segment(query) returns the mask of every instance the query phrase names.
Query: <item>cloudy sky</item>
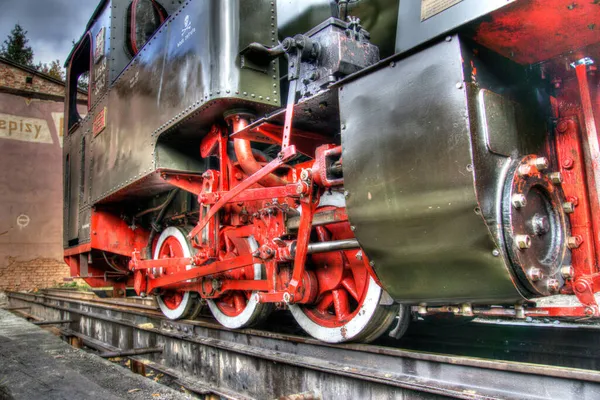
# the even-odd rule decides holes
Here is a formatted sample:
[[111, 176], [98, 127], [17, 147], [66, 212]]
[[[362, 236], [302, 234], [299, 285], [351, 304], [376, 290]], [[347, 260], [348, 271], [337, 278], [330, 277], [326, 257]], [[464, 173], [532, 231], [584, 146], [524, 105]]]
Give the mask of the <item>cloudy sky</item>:
[[73, 39], [78, 40], [83, 33], [88, 21], [100, 0], [0, 0], [0, 42], [4, 42], [17, 22], [28, 32], [29, 44], [34, 52], [34, 65], [39, 62], [48, 63], [59, 58], [62, 65], [71, 49]]

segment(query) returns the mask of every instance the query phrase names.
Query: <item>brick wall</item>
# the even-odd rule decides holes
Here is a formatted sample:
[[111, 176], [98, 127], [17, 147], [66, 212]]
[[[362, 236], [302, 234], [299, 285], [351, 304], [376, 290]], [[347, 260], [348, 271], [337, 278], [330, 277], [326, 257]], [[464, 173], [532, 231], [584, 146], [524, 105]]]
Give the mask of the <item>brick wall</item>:
[[[37, 73], [28, 68], [21, 68], [0, 60], [0, 87], [4, 87], [12, 89], [30, 92], [34, 92], [63, 97], [65, 94], [65, 85], [48, 78], [44, 74]], [[81, 100], [87, 100], [87, 96], [79, 92], [78, 97]], [[26, 80], [31, 77], [31, 84]]]
[[[54, 100], [31, 98], [20, 89], [17, 94], [0, 92], [0, 141], [0, 290], [27, 290], [54, 286], [70, 276], [70, 272], [63, 260], [62, 237], [62, 153], [61, 118], [64, 111], [64, 103], [60, 96], [54, 96]], [[21, 126], [21, 121], [39, 129], [40, 135], [27, 134]], [[7, 134], [8, 121], [16, 121], [12, 134]], [[0, 80], [8, 81], [0, 68]]]
[[71, 276], [69, 268], [63, 261], [50, 258], [40, 258], [24, 261], [19, 261], [15, 258], [9, 258], [7, 265], [0, 267], [0, 290], [13, 291], [52, 287], [64, 282], [64, 278]]

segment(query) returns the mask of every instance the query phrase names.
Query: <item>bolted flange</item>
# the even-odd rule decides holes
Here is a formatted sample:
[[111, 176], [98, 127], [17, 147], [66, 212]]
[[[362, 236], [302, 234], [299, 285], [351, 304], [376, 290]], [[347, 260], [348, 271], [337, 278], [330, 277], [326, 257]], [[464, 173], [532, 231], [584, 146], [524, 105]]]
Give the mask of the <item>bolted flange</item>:
[[[563, 286], [565, 278], [560, 273], [560, 266], [570, 264], [570, 252], [566, 251], [567, 239], [570, 235], [567, 216], [563, 208], [564, 199], [561, 188], [556, 185], [563, 180], [560, 174], [552, 172], [540, 173], [548, 168], [550, 163], [548, 158], [534, 155], [529, 155], [515, 161], [505, 183], [502, 208], [503, 226], [508, 259], [510, 263], [511, 271], [517, 279], [516, 283], [533, 296], [545, 296], [554, 294]], [[522, 176], [526, 170], [525, 166], [532, 168], [533, 174]]]

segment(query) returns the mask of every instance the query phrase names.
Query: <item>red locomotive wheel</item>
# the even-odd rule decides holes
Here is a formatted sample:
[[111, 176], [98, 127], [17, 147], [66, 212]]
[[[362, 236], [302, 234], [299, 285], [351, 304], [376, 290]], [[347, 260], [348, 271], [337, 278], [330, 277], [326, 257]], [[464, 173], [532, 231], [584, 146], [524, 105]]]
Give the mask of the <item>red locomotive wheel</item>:
[[[314, 270], [319, 284], [324, 283], [329, 284], [326, 290], [322, 291], [317, 304], [310, 308], [305, 308], [305, 314], [316, 323], [322, 326], [334, 328], [342, 326], [356, 316], [365, 300], [369, 284], [369, 275], [367, 270], [361, 262], [347, 262], [342, 252], [326, 254], [316, 254], [311, 258], [319, 267]], [[328, 281], [332, 275], [341, 275], [342, 279], [333, 286]], [[347, 263], [345, 268], [344, 263]]]
[[[386, 331], [394, 321], [397, 314], [401, 319], [409, 318], [409, 313], [400, 313], [400, 306], [391, 302], [383, 301], [386, 294], [369, 273], [366, 266], [366, 261], [359, 250], [345, 250], [311, 255], [312, 264], [311, 269], [316, 275], [318, 284], [318, 296], [315, 304], [290, 304], [290, 310], [300, 326], [313, 337], [326, 342], [335, 343], [354, 341], [368, 342], [374, 340]], [[352, 238], [353, 234], [348, 223], [340, 223], [315, 228], [317, 239], [322, 242]]]
[[[272, 304], [258, 303], [254, 291], [230, 291], [222, 297], [214, 300], [208, 298], [207, 303], [214, 317], [224, 326], [231, 329], [237, 329], [254, 325], [264, 320], [268, 315], [272, 308]], [[233, 238], [227, 242], [229, 247], [226, 252], [233, 256], [237, 255], [250, 254], [258, 249], [258, 242], [252, 237], [246, 238]], [[245, 280], [260, 280], [263, 275], [263, 264], [257, 263], [241, 269], [227, 275], [229, 279]]]
[[[201, 307], [196, 295], [189, 292], [174, 290], [169, 290], [164, 292], [160, 295], [156, 296], [157, 302], [163, 314], [170, 319], [193, 318], [197, 315]], [[158, 239], [154, 254], [154, 259], [160, 259], [180, 257], [190, 257], [192, 253], [191, 248], [186, 238], [186, 233], [182, 229], [174, 227], [169, 227], [162, 232]], [[170, 268], [154, 268], [150, 271], [156, 276], [173, 274], [180, 271], [180, 267], [172, 267]], [[186, 269], [190, 269], [189, 265]]]

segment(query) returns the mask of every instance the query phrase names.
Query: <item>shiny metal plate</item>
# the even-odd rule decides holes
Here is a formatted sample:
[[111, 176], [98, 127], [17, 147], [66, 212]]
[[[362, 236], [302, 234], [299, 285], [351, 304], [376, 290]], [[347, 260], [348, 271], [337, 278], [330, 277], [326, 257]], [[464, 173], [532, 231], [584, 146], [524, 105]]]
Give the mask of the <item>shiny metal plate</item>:
[[[394, 299], [405, 303], [514, 302], [520, 298], [504, 260], [503, 243], [496, 226], [499, 219], [499, 207], [493, 207], [500, 194], [503, 180], [502, 172], [509, 160], [504, 157], [489, 159], [496, 164], [495, 172], [485, 177], [490, 193], [476, 192], [475, 181], [481, 161], [490, 155], [485, 145], [474, 148], [470, 122], [477, 120], [476, 110], [469, 106], [463, 72], [461, 43], [456, 37], [450, 41], [444, 41], [412, 56], [389, 64], [380, 70], [344, 85], [340, 91], [340, 102], [345, 185], [348, 192], [347, 210], [357, 238], [374, 265], [375, 271], [384, 287]], [[486, 197], [485, 203], [492, 206], [483, 215], [477, 197]]]

